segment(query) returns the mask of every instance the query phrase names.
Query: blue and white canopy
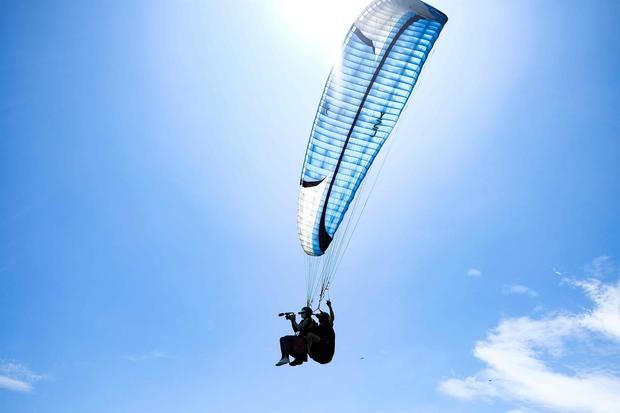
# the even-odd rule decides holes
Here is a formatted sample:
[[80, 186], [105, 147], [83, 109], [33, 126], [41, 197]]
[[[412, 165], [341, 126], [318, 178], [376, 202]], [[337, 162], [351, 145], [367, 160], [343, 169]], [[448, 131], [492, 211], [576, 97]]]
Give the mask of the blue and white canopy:
[[326, 83], [313, 125], [302, 170], [298, 203], [298, 232], [303, 249], [308, 255], [319, 256], [326, 252], [368, 170], [394, 127], [416, 83], [422, 68], [435, 42], [448, 19], [445, 14], [419, 0], [376, 0], [370, 4], [353, 24], [346, 36], [341, 57], [333, 67]]

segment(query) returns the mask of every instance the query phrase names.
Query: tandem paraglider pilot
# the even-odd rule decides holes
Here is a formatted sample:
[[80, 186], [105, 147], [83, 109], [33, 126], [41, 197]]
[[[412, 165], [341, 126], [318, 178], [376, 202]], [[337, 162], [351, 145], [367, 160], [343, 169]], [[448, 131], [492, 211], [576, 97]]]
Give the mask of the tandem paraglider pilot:
[[319, 325], [314, 328], [308, 333], [306, 338], [308, 349], [308, 353], [313, 360], [321, 364], [328, 364], [332, 359], [335, 352], [335, 334], [333, 326], [335, 317], [330, 300], [328, 299], [326, 303], [329, 309], [329, 313], [323, 312], [322, 311], [316, 316], [319, 320]]
[[[332, 360], [335, 350], [335, 333], [333, 328], [334, 314], [330, 301], [328, 299], [329, 314], [321, 311], [317, 316], [319, 320], [319, 325], [312, 319], [313, 312], [311, 308], [305, 306], [299, 313], [303, 319], [297, 324], [295, 313], [281, 313], [280, 316], [284, 316], [291, 321], [292, 328], [296, 335], [288, 335], [280, 338], [280, 345], [282, 356], [275, 366], [280, 366], [287, 364], [294, 366], [300, 365], [307, 360], [309, 354], [312, 359], [321, 364], [327, 364]], [[289, 360], [291, 356], [295, 359], [293, 361]]]
[[[295, 313], [281, 313], [280, 316], [285, 316], [287, 320], [290, 320], [293, 331], [298, 335], [288, 335], [280, 338], [280, 345], [282, 356], [280, 360], [276, 363], [276, 367], [286, 364], [293, 366], [300, 365], [307, 360], [307, 354], [306, 335], [314, 328], [316, 324], [312, 318], [313, 310], [309, 307], [303, 307], [299, 313], [303, 319], [297, 324]], [[290, 357], [295, 358], [291, 363]]]

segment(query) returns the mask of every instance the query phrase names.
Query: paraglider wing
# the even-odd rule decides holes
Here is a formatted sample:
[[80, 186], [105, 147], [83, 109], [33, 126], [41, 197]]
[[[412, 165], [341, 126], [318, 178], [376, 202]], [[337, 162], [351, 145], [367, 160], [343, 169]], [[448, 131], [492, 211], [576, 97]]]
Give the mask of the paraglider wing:
[[394, 127], [416, 83], [422, 67], [447, 20], [447, 16], [419, 0], [376, 0], [368, 6], [351, 27], [345, 38], [341, 57], [331, 70], [316, 114], [306, 152], [301, 176], [298, 203], [298, 232], [303, 249], [308, 255], [317, 256], [323, 255], [329, 246], [362, 182], [379, 151]]

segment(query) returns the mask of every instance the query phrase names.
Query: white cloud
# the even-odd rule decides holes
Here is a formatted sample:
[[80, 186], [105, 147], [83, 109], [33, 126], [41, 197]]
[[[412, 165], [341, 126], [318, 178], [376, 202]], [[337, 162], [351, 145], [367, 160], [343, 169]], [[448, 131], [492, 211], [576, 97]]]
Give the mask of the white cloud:
[[[499, 399], [516, 404], [514, 412], [529, 412], [533, 409], [538, 412], [620, 413], [620, 374], [610, 369], [602, 354], [606, 344], [611, 343], [616, 350], [620, 341], [620, 279], [612, 283], [605, 283], [596, 277], [585, 280], [570, 280], [571, 284], [582, 289], [593, 304], [592, 308], [575, 314], [563, 313], [548, 314], [539, 320], [525, 317], [504, 320], [483, 339], [475, 344], [474, 356], [486, 364], [486, 368], [465, 379], [451, 378], [440, 383], [439, 390], [449, 396], [464, 400], [490, 400]], [[577, 368], [575, 364], [575, 354], [588, 354], [580, 360]], [[597, 270], [588, 275], [596, 276]]]
[[13, 391], [22, 392], [27, 392], [32, 390], [32, 385], [29, 383], [2, 375], [0, 375], [0, 388]]
[[527, 409], [517, 408], [519, 409], [512, 409], [506, 412], [507, 413], [535, 413], [534, 411]]
[[33, 383], [44, 378], [44, 376], [33, 372], [25, 365], [14, 361], [0, 361], [0, 388], [12, 391], [21, 392], [30, 392], [33, 388]]
[[478, 278], [482, 276], [482, 272], [479, 270], [475, 268], [471, 268], [467, 271], [467, 275], [470, 277]]
[[614, 284], [606, 284], [599, 280], [594, 279], [583, 281], [573, 281], [573, 284], [583, 289], [591, 300], [596, 304], [594, 309], [586, 312], [582, 317], [581, 324], [590, 330], [597, 332], [617, 341], [620, 341], [620, 279]]
[[615, 270], [611, 257], [607, 256], [599, 256], [593, 260], [589, 265], [585, 267], [585, 271], [587, 276], [597, 278], [602, 278], [613, 273]]
[[502, 289], [503, 294], [508, 295], [526, 295], [529, 297], [536, 297], [539, 295], [538, 292], [526, 286], [520, 285], [508, 285], [504, 286], [503, 291]]
[[168, 357], [168, 354], [162, 351], [157, 350], [153, 350], [143, 354], [133, 355], [126, 356], [125, 358], [130, 361], [135, 362], [142, 362], [150, 360], [159, 359]]
[[478, 398], [485, 399], [489, 399], [492, 397], [497, 397], [498, 395], [494, 387], [490, 383], [490, 379], [484, 380], [472, 377], [468, 377], [462, 380], [460, 379], [448, 379], [441, 383], [439, 387], [440, 391], [453, 397], [464, 400], [473, 400]]

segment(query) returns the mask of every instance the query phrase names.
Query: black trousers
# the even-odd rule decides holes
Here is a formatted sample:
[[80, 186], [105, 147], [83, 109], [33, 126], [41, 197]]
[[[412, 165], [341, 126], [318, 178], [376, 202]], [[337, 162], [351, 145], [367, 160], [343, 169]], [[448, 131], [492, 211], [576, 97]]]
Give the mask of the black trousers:
[[283, 359], [285, 357], [291, 356], [297, 359], [301, 357], [305, 362], [307, 359], [307, 353], [304, 352], [302, 353], [294, 351], [294, 343], [298, 336], [292, 335], [287, 335], [289, 336], [284, 336], [280, 338], [280, 345]]

